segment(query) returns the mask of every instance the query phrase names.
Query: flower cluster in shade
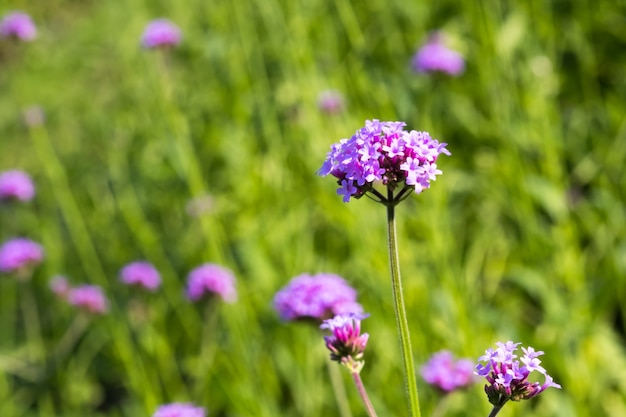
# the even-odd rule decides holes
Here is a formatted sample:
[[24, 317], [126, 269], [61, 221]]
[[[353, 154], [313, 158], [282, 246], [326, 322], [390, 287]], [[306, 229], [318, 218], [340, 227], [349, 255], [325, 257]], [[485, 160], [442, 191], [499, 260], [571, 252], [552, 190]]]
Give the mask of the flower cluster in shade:
[[428, 383], [446, 392], [450, 392], [470, 385], [475, 382], [474, 367], [474, 362], [468, 359], [455, 359], [451, 351], [443, 350], [432, 355], [428, 361], [421, 369], [421, 373], [424, 380]]
[[31, 178], [28, 174], [20, 170], [10, 170], [0, 173], [0, 200], [10, 200], [29, 201], [35, 196], [35, 187]]
[[14, 238], [5, 242], [0, 248], [0, 272], [9, 273], [16, 273], [21, 270], [33, 267], [39, 264], [43, 259], [44, 255], [44, 251], [41, 245], [27, 238]]
[[231, 271], [223, 267], [210, 263], [206, 263], [192, 270], [188, 275], [186, 292], [187, 296], [190, 300], [195, 302], [207, 297], [219, 296], [226, 302], [231, 303], [237, 301], [237, 292], [235, 286], [235, 277]]
[[369, 335], [366, 333], [361, 334], [361, 321], [367, 317], [367, 314], [350, 313], [346, 315], [338, 315], [330, 319], [324, 320], [319, 328], [329, 330], [332, 335], [324, 336], [325, 344], [330, 352], [330, 358], [344, 366], [354, 373], [359, 373], [364, 366], [363, 355], [368, 341]]
[[[544, 351], [536, 351], [531, 347], [521, 348], [524, 355], [519, 358], [515, 353], [520, 343], [509, 341], [505, 343], [497, 341], [495, 350], [491, 348], [487, 349], [485, 354], [478, 359], [479, 363], [476, 366], [475, 374], [486, 378], [485, 391], [491, 404], [501, 408], [508, 400], [516, 401], [525, 400], [535, 397], [549, 387], [561, 388], [560, 384], [554, 383], [552, 378], [540, 364], [539, 356], [543, 355]], [[528, 378], [535, 370], [544, 376], [545, 380], [543, 384], [529, 381]]]
[[363, 309], [357, 301], [357, 292], [341, 277], [335, 274], [321, 273], [316, 275], [302, 274], [292, 279], [287, 286], [278, 291], [274, 298], [274, 306], [280, 316], [284, 320], [311, 319], [319, 321], [341, 314], [356, 313], [361, 313]]
[[323, 112], [327, 114], [336, 114], [341, 113], [344, 109], [344, 97], [339, 91], [335, 90], [323, 90], [318, 96], [317, 104], [319, 109]]
[[206, 413], [205, 409], [194, 405], [189, 403], [172, 403], [159, 406], [155, 412], [151, 417], [205, 417]]
[[421, 47], [413, 58], [412, 63], [412, 67], [416, 72], [425, 73], [440, 72], [454, 76], [460, 75], [465, 70], [465, 65], [463, 57], [457, 52], [448, 48], [445, 44], [444, 35], [440, 32], [436, 32], [431, 34], [425, 45]]
[[151, 263], [144, 261], [136, 261], [128, 264], [121, 269], [120, 274], [120, 280], [124, 283], [128, 285], [140, 287], [150, 291], [156, 291], [161, 284], [161, 278], [159, 272]]
[[151, 49], [160, 47], [164, 48], [177, 46], [181, 42], [182, 36], [181, 30], [173, 23], [167, 19], [162, 18], [151, 21], [146, 27], [141, 38], [141, 43], [143, 47]]
[[430, 187], [430, 183], [441, 173], [436, 164], [438, 156], [442, 153], [450, 156], [445, 143], [440, 143], [426, 132], [412, 130], [406, 131], [404, 122], [382, 122], [378, 120], [367, 120], [364, 127], [360, 129], [349, 139], [344, 139], [332, 146], [324, 163], [317, 173], [322, 176], [330, 174], [336, 177], [340, 186], [336, 193], [343, 196], [343, 202], [349, 202], [351, 197], [360, 198], [369, 191], [377, 195], [381, 200], [385, 198], [373, 187], [379, 183], [393, 191], [398, 187], [403, 187], [400, 194], [411, 189], [418, 193]]
[[30, 41], [36, 38], [37, 34], [37, 29], [31, 18], [28, 14], [17, 11], [6, 14], [0, 22], [0, 37], [18, 39], [24, 41]]

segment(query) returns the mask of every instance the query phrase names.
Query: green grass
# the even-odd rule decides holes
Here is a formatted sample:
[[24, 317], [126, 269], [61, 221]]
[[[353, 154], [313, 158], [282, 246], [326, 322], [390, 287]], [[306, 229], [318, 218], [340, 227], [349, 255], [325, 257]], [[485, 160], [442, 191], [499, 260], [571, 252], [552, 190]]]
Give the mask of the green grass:
[[[387, 258], [384, 208], [364, 199], [343, 205], [332, 179], [315, 176], [331, 144], [350, 135], [369, 118], [406, 121], [410, 129], [425, 130], [447, 144], [453, 156], [439, 160], [444, 174], [423, 194], [411, 198], [397, 208], [401, 264], [416, 364], [421, 364], [435, 351], [446, 348], [463, 357], [476, 358], [498, 340], [517, 340], [546, 352], [543, 365], [564, 389], [548, 391], [533, 401], [507, 405], [500, 416], [626, 416], [626, 211], [626, 122], [625, 85], [626, 9], [624, 2], [538, 1], [507, 5], [496, 1], [468, 2], [302, 1], [77, 2], [53, 0], [36, 4], [15, 1], [0, 10], [23, 9], [33, 16], [40, 32], [37, 40], [28, 44], [0, 43], [0, 171], [19, 167], [34, 176], [38, 193], [33, 203], [1, 208], [0, 239], [23, 235], [43, 243], [47, 258], [27, 285], [5, 276], [0, 281], [0, 412], [1, 416], [149, 416], [160, 403], [188, 400], [208, 408], [211, 416], [305, 416], [339, 415], [320, 331], [310, 326], [281, 322], [271, 305], [275, 292], [302, 272], [332, 272], [344, 276], [359, 292], [359, 300], [372, 315], [363, 324], [370, 337], [362, 378], [380, 416], [406, 416], [399, 343], [396, 336]], [[207, 309], [187, 303], [183, 295], [185, 276], [202, 262], [216, 262], [234, 270], [238, 279], [239, 302]], [[442, 28], [467, 61], [466, 73], [457, 78], [423, 76], [410, 71], [409, 60], [430, 30]], [[55, 273], [104, 286], [112, 304], [110, 314], [84, 322], [50, 293], [47, 282]], [[429, 417], [442, 400], [447, 416], [486, 416], [490, 409], [480, 384], [444, 399], [419, 378], [422, 414]], [[139, 38], [147, 21], [165, 15], [183, 28], [184, 42], [168, 56], [139, 48]], [[158, 293], [147, 296], [132, 293], [117, 280], [120, 267], [137, 258], [149, 259], [160, 270], [165, 284]], [[347, 112], [330, 118], [316, 109], [316, 94], [331, 87], [346, 94]], [[45, 110], [46, 124], [28, 129], [22, 122], [22, 111], [35, 104]], [[348, 373], [341, 373], [353, 416], [365, 415]], [[190, 200], [211, 196], [211, 207], [197, 218], [188, 214]]]

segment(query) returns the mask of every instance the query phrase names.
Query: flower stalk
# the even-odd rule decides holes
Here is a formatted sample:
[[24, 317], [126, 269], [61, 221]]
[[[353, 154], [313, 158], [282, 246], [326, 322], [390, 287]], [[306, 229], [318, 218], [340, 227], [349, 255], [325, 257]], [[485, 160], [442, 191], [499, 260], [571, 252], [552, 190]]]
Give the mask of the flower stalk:
[[356, 387], [363, 402], [369, 417], [378, 417], [371, 402], [367, 394], [366, 390], [360, 377], [360, 372], [352, 372], [351, 374]]

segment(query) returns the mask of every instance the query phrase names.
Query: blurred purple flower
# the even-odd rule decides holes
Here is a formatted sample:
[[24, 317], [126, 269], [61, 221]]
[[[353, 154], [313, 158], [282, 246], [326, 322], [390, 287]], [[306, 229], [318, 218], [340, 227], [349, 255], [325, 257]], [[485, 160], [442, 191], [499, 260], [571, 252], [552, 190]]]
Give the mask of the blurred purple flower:
[[167, 19], [162, 18], [154, 20], [147, 25], [142, 35], [141, 44], [146, 48], [169, 47], [177, 46], [180, 42], [182, 38], [182, 34], [179, 28], [173, 23]]
[[320, 110], [328, 114], [334, 114], [341, 113], [344, 109], [344, 98], [342, 94], [338, 91], [334, 90], [324, 90], [319, 94], [317, 103]]
[[206, 296], [217, 295], [221, 297], [225, 302], [231, 303], [237, 301], [237, 292], [235, 286], [235, 278], [231, 271], [215, 264], [206, 263], [190, 271], [188, 276], [187, 289], [187, 295], [190, 300], [195, 302]]
[[[559, 384], [554, 383], [552, 378], [540, 364], [541, 362], [537, 357], [543, 355], [544, 351], [535, 351], [533, 347], [521, 348], [524, 354], [520, 359], [523, 365], [521, 367], [515, 353], [519, 344], [509, 341], [505, 343], [497, 342], [497, 350], [489, 348], [484, 355], [479, 358], [478, 362], [486, 362], [486, 364], [478, 363], [475, 368], [475, 374], [486, 378], [485, 391], [491, 404], [497, 407], [502, 407], [508, 400], [517, 401], [533, 398], [549, 387], [562, 388]], [[544, 384], [528, 381], [528, 377], [534, 370], [545, 376]]]
[[454, 76], [459, 75], [464, 71], [465, 65], [463, 57], [457, 52], [445, 47], [444, 36], [441, 32], [434, 32], [429, 38], [425, 45], [417, 52], [412, 61], [412, 68], [418, 72], [442, 72]]
[[29, 175], [21, 170], [10, 170], [0, 173], [0, 200], [12, 200], [29, 201], [35, 196], [35, 187]]
[[[367, 120], [364, 127], [360, 129], [349, 139], [342, 139], [339, 143], [333, 144], [325, 162], [317, 172], [319, 176], [334, 175], [338, 180], [339, 188], [336, 193], [343, 196], [343, 202], [349, 202], [351, 197], [360, 198], [369, 191], [377, 193], [373, 187], [375, 183], [381, 183], [389, 189], [393, 190], [399, 186], [403, 186], [400, 196], [407, 189], [413, 189], [417, 194], [430, 187], [430, 183], [442, 172], [437, 169], [436, 160], [441, 153], [450, 155], [445, 143], [440, 143], [431, 137], [428, 132], [404, 131], [405, 122], [381, 122], [377, 120]], [[379, 193], [376, 196], [382, 200], [386, 197]]]
[[49, 287], [54, 294], [60, 298], [65, 299], [70, 291], [70, 286], [68, 281], [64, 276], [57, 275], [52, 278], [49, 283]]
[[451, 352], [445, 350], [433, 354], [427, 363], [421, 369], [422, 376], [426, 382], [437, 387], [442, 390], [448, 392], [468, 386], [475, 382], [474, 367], [473, 361], [466, 359], [455, 360]]
[[195, 405], [187, 403], [171, 403], [169, 404], [161, 405], [151, 417], [205, 417], [206, 413], [204, 408], [200, 407], [196, 407]]
[[161, 279], [158, 271], [151, 263], [143, 261], [135, 261], [124, 266], [120, 272], [120, 278], [123, 283], [130, 285], [142, 287], [150, 291], [154, 291], [161, 285]]
[[6, 14], [0, 22], [0, 37], [4, 37], [6, 38], [10, 37], [25, 41], [30, 41], [36, 38], [37, 32], [35, 25], [28, 14], [17, 11]]
[[26, 238], [15, 238], [5, 242], [0, 248], [0, 272], [10, 273], [13, 272], [18, 272], [19, 270], [37, 265], [43, 260], [44, 254], [42, 246]]
[[345, 366], [352, 372], [359, 373], [364, 365], [362, 359], [369, 337], [367, 333], [360, 334], [360, 325], [361, 321], [370, 315], [364, 314], [351, 313], [346, 315], [338, 315], [331, 319], [324, 320], [319, 328], [329, 330], [333, 334], [324, 337], [326, 346], [331, 352], [330, 356], [331, 360], [335, 361]]
[[274, 306], [283, 320], [310, 319], [323, 320], [339, 314], [359, 313], [363, 311], [362, 306], [356, 302], [357, 295], [356, 290], [349, 286], [347, 282], [338, 275], [322, 273], [316, 275], [302, 274], [292, 279], [287, 286], [278, 291], [274, 298]]
[[105, 314], [108, 310], [108, 300], [100, 286], [84, 284], [70, 289], [67, 294], [67, 299], [68, 303], [93, 314]]

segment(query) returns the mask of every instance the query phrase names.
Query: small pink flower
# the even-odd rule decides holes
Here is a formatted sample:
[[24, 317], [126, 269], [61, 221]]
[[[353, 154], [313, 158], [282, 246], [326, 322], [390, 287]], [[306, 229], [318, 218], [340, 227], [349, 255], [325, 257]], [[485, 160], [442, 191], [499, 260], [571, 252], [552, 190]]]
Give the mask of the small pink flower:
[[167, 47], [177, 46], [180, 42], [182, 38], [182, 34], [179, 28], [173, 23], [167, 19], [162, 18], [154, 20], [147, 25], [143, 33], [141, 41], [142, 45], [146, 48]]
[[412, 66], [415, 71], [424, 73], [427, 72], [442, 72], [454, 76], [460, 75], [464, 71], [465, 65], [463, 57], [457, 52], [452, 50], [445, 46], [444, 41], [444, 35], [439, 32], [435, 32], [429, 38], [427, 42], [417, 53], [414, 57], [412, 62]]
[[4, 243], [0, 248], [0, 272], [10, 273], [13, 272], [17, 272], [21, 269], [38, 265], [43, 260], [44, 254], [42, 246], [26, 238], [14, 238]]
[[237, 298], [237, 292], [235, 286], [235, 278], [231, 271], [218, 265], [207, 263], [192, 270], [188, 275], [187, 290], [187, 295], [190, 300], [195, 302], [208, 295], [218, 295], [226, 302], [233, 303]]
[[11, 170], [0, 173], [0, 200], [10, 200], [29, 201], [35, 196], [35, 187], [29, 175], [21, 170]]
[[67, 301], [72, 305], [91, 313], [98, 314], [105, 314], [108, 310], [108, 302], [104, 293], [100, 287], [95, 285], [83, 285], [69, 289], [67, 295]]
[[157, 270], [151, 263], [143, 261], [138, 261], [127, 264], [120, 272], [120, 278], [123, 283], [130, 285], [142, 287], [150, 291], [155, 291], [160, 286], [161, 282], [160, 274]]
[[70, 286], [66, 278], [62, 276], [57, 275], [52, 278], [49, 283], [50, 288], [53, 293], [60, 298], [65, 299], [68, 294], [70, 290]]
[[370, 315], [364, 314], [351, 313], [347, 315], [338, 315], [331, 319], [324, 320], [319, 328], [329, 330], [332, 334], [329, 336], [324, 336], [326, 347], [331, 352], [330, 356], [331, 360], [335, 361], [346, 367], [352, 372], [359, 373], [364, 365], [363, 356], [369, 337], [367, 333], [361, 334], [361, 321]]
[[12, 37], [24, 41], [30, 41], [36, 38], [37, 32], [36, 28], [29, 15], [25, 13], [16, 11], [6, 14], [0, 23], [0, 36], [5, 38]]
[[433, 354], [427, 363], [421, 369], [422, 376], [426, 382], [446, 392], [450, 392], [457, 389], [470, 385], [475, 381], [473, 360], [465, 359], [455, 360], [451, 352], [444, 350]]
[[330, 114], [336, 114], [341, 113], [344, 109], [344, 98], [342, 94], [338, 91], [334, 90], [325, 90], [320, 93], [318, 97], [318, 105], [319, 109], [325, 113]]
[[196, 407], [195, 405], [187, 403], [171, 403], [169, 404], [161, 405], [155, 412], [152, 417], [205, 417], [206, 413], [204, 408], [200, 407]]

